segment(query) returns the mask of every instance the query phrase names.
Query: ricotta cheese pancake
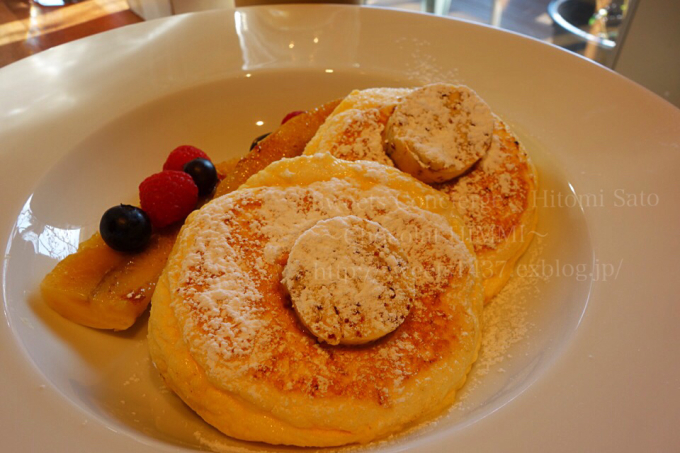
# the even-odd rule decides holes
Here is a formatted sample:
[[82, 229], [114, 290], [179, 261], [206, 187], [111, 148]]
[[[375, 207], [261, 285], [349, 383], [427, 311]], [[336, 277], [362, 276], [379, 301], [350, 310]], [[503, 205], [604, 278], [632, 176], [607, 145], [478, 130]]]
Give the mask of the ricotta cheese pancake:
[[[495, 115], [478, 95], [466, 87], [444, 84], [434, 84], [419, 88], [385, 88], [354, 91], [336, 107], [305, 148], [305, 155], [327, 152], [346, 160], [370, 160], [397, 167], [448, 195], [448, 200], [461, 214], [478, 258], [484, 285], [485, 301], [489, 301], [500, 291], [512, 274], [515, 264], [530, 244], [537, 220], [534, 203], [537, 181], [536, 171], [517, 138], [500, 118]], [[361, 119], [370, 115], [376, 118], [366, 132], [360, 131]], [[352, 112], [355, 122], [339, 121], [348, 112]], [[366, 135], [373, 137], [367, 141], [356, 139]], [[346, 151], [350, 143], [352, 152]]]
[[[370, 441], [400, 430], [450, 405], [476, 358], [481, 334], [482, 286], [472, 245], [466, 239], [465, 224], [444, 194], [395, 169], [372, 162], [348, 162], [326, 154], [279, 160], [249, 179], [239, 190], [212, 201], [188, 217], [154, 293], [149, 324], [150, 356], [169, 387], [210, 424], [235, 438], [278, 444], [323, 447]], [[333, 282], [347, 299], [341, 303], [326, 296], [324, 281]]]
[[529, 246], [535, 231], [538, 218], [534, 202], [536, 190], [536, 171], [517, 139], [500, 119], [496, 118], [491, 145], [488, 152], [472, 170], [456, 179], [433, 186], [448, 195], [450, 199], [465, 221], [473, 245], [479, 261], [480, 271], [484, 280], [484, 294], [487, 302], [501, 290], [512, 274], [516, 263]]
[[384, 145], [384, 133], [387, 121], [393, 113], [394, 109], [411, 90], [404, 88], [373, 88], [360, 91], [355, 90], [342, 100], [328, 117], [305, 147], [304, 154], [309, 155], [325, 152], [330, 152], [333, 156], [346, 160], [354, 161], [359, 160], [370, 160], [391, 166], [395, 165], [385, 152]]

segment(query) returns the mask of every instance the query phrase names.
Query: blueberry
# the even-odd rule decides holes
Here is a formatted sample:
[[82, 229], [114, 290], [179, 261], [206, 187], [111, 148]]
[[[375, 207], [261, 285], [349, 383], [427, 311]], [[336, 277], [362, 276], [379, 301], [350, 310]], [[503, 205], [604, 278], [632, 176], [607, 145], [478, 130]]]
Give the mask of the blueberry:
[[199, 196], [204, 196], [209, 194], [213, 191], [218, 181], [216, 169], [210, 160], [202, 158], [197, 158], [186, 163], [183, 168], [184, 172], [188, 173], [193, 179], [198, 189]]
[[250, 146], [250, 150], [251, 150], [261, 141], [269, 135], [270, 135], [270, 133], [266, 133], [262, 135], [255, 138], [252, 142]]
[[102, 217], [100, 223], [100, 233], [103, 239], [108, 246], [115, 250], [123, 252], [132, 252], [141, 251], [149, 243], [152, 232], [152, 228], [150, 219], [146, 213], [141, 209], [134, 206], [121, 204], [107, 210]]

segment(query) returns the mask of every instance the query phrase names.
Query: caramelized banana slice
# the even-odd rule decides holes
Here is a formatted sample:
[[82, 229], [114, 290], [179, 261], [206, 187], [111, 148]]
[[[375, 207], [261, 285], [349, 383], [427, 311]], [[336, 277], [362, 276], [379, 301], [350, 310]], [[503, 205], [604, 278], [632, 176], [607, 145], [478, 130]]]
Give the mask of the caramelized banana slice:
[[221, 181], [216, 190], [215, 198], [235, 190], [251, 176], [266, 167], [271, 163], [281, 159], [295, 157], [302, 154], [307, 144], [328, 116], [341, 101], [336, 100], [294, 117], [285, 123], [257, 144], [247, 155], [240, 159], [233, 170]]
[[154, 234], [148, 247], [140, 253], [130, 254], [115, 251], [106, 245], [98, 233], [82, 243], [76, 253], [65, 258], [46, 276], [41, 285], [42, 297], [48, 305], [67, 319], [86, 326], [103, 329], [123, 330], [129, 328], [146, 308], [152, 296], [156, 282], [165, 265], [168, 256], [174, 244], [178, 227], [160, 234]]

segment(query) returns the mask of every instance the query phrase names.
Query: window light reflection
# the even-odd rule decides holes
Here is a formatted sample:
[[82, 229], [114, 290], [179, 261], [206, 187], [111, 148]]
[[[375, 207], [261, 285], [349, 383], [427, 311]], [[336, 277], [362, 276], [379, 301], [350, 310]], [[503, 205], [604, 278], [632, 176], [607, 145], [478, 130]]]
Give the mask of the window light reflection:
[[32, 195], [27, 201], [20, 212], [16, 222], [15, 229], [16, 233], [24, 240], [32, 244], [36, 254], [43, 255], [57, 260], [61, 260], [67, 256], [76, 252], [80, 241], [81, 232], [81, 228], [65, 229], [56, 227], [49, 225], [40, 226], [32, 212], [31, 205]]

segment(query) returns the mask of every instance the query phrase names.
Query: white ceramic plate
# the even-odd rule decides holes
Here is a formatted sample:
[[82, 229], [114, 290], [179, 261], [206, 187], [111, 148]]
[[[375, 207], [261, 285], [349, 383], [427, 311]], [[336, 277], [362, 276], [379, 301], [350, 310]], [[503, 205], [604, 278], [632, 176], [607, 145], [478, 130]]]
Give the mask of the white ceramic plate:
[[540, 170], [540, 235], [521, 264], [513, 286], [488, 314], [489, 330], [481, 358], [461, 396], [463, 401], [436, 422], [368, 448], [373, 450], [466, 451], [670, 451], [680, 446], [680, 390], [678, 274], [680, 203], [680, 111], [634, 83], [574, 55], [524, 37], [473, 24], [422, 15], [356, 7], [284, 6], [179, 16], [135, 25], [54, 48], [0, 70], [0, 188], [0, 237], [7, 246], [3, 264], [3, 321], [0, 327], [0, 428], [3, 451], [98, 452], [182, 451], [186, 449], [257, 450], [266, 446], [236, 442], [216, 433], [163, 388], [147, 357], [144, 322], [124, 334], [101, 333], [65, 321], [41, 304], [36, 286], [57, 260], [95, 230], [101, 213], [109, 206], [135, 199], [137, 183], [160, 167], [169, 149], [186, 142], [204, 148], [217, 160], [243, 153], [253, 137], [273, 128], [287, 111], [309, 108], [359, 87], [413, 85], [436, 81], [461, 82], [473, 87], [517, 132]]

